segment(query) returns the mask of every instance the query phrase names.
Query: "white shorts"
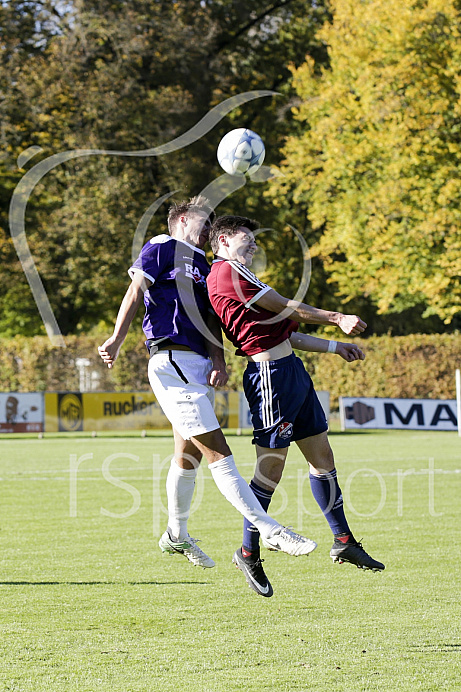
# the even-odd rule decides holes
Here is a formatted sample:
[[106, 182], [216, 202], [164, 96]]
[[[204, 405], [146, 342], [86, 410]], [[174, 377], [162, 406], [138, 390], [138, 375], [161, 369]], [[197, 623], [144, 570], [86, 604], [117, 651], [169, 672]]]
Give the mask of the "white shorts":
[[214, 430], [220, 427], [214, 411], [214, 388], [207, 384], [207, 376], [212, 367], [211, 361], [191, 351], [174, 350], [168, 351], [159, 351], [150, 357], [148, 368], [148, 374], [151, 387], [165, 415], [183, 439], [187, 440], [194, 436]]

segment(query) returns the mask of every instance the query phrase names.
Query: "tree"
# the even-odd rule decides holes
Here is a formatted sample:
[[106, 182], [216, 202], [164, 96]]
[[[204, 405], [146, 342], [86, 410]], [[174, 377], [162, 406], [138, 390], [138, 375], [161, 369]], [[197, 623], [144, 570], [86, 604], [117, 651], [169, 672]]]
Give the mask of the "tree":
[[[43, 150], [26, 165], [26, 169], [55, 152], [83, 148], [107, 149], [124, 151], [150, 148], [170, 140], [188, 130], [211, 108], [233, 94], [255, 89], [268, 89], [281, 92], [281, 97], [252, 103], [237, 110], [197, 143], [164, 157], [138, 159], [119, 157], [86, 157], [67, 162], [52, 171], [34, 192], [27, 209], [27, 238], [53, 308], [64, 333], [86, 331], [103, 318], [111, 321], [126, 286], [133, 234], [143, 213], [154, 200], [178, 188], [182, 197], [198, 192], [221, 173], [216, 160], [216, 146], [225, 131], [240, 124], [258, 130], [266, 141], [269, 163], [278, 163], [279, 143], [293, 125], [289, 107], [292, 96], [288, 63], [300, 65], [308, 48], [320, 63], [325, 56], [323, 44], [314, 35], [328, 15], [322, 2], [309, 3], [304, 0], [255, 0], [250, 6], [242, 0], [169, 1], [133, 0], [77, 0], [73, 2], [16, 2], [9, 13], [5, 9], [1, 65], [4, 167], [12, 175], [17, 176], [16, 158], [25, 148], [39, 145]], [[14, 305], [6, 285], [18, 285], [21, 269], [13, 260], [2, 269], [7, 278], [0, 287], [3, 308], [0, 312], [0, 326], [11, 333], [25, 329], [17, 319], [26, 304], [16, 291]], [[251, 184], [221, 207], [218, 211], [248, 211], [266, 223], [273, 222], [273, 213], [264, 197], [264, 186]], [[164, 208], [148, 227], [151, 235], [164, 231]], [[29, 323], [29, 333], [38, 327]], [[30, 296], [26, 284], [24, 295]]]
[[[8, 209], [11, 196], [22, 175], [16, 163], [17, 155], [29, 145], [30, 132], [34, 131], [32, 144], [50, 143], [49, 133], [43, 136], [40, 120], [41, 116], [32, 105], [26, 104], [23, 97], [23, 69], [27, 70], [29, 59], [34, 65], [38, 65], [58, 30], [57, 26], [64, 21], [52, 1], [33, 2], [26, 0], [12, 0], [0, 4], [0, 114], [1, 124], [0, 135], [2, 147], [0, 153], [0, 264], [2, 271], [0, 286], [0, 332], [4, 335], [19, 333], [28, 334], [44, 333], [42, 322], [14, 248], [8, 229]], [[29, 219], [33, 228], [35, 224], [34, 208], [40, 207], [45, 213], [49, 208], [44, 196], [36, 196], [29, 208]]]
[[333, 0], [333, 18], [318, 34], [328, 47], [330, 66], [319, 70], [312, 57], [294, 72], [294, 86], [302, 102], [294, 113], [303, 131], [287, 139], [283, 172], [285, 177], [274, 182], [271, 191], [275, 198], [285, 195], [306, 208], [315, 241], [311, 253], [319, 258], [343, 301], [368, 299], [378, 306], [380, 312], [402, 313], [411, 308], [450, 323], [461, 311], [461, 124], [461, 16], [459, 3], [453, 0]]

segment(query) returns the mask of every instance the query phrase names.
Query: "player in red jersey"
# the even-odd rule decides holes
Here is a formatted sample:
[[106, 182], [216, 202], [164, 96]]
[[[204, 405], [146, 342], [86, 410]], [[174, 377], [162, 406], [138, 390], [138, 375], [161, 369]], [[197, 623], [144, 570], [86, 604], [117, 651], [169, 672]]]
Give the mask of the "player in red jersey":
[[[237, 354], [246, 356], [249, 362], [244, 375], [244, 388], [251, 412], [254, 431], [253, 438], [257, 453], [256, 471], [250, 486], [263, 507], [267, 509], [282, 474], [290, 441], [295, 441], [309, 464], [311, 489], [333, 532], [334, 542], [330, 555], [334, 561], [349, 562], [360, 568], [382, 572], [384, 565], [370, 557], [352, 535], [344, 513], [342, 494], [337, 480], [334, 459], [327, 435], [328, 425], [311, 380], [300, 359], [293, 354], [293, 347], [301, 350], [336, 353], [347, 361], [363, 360], [364, 353], [353, 344], [325, 340], [296, 332], [299, 323], [338, 325], [346, 334], [356, 335], [364, 331], [366, 325], [358, 316], [326, 311], [285, 298], [261, 281], [249, 270], [256, 248], [254, 233], [260, 224], [245, 217], [225, 216], [214, 221], [209, 240], [216, 257], [207, 280], [210, 302], [221, 321], [226, 335], [237, 349]], [[246, 520], [242, 547], [234, 553], [233, 561], [244, 574], [249, 586], [260, 595], [271, 596], [273, 591], [261, 565], [259, 546], [259, 532]]]
[[[238, 471], [213, 409], [213, 386], [224, 385], [227, 380], [219, 324], [209, 304], [205, 279], [210, 269], [203, 250], [215, 214], [206, 198], [196, 197], [171, 207], [168, 216], [169, 235], [157, 236], [146, 243], [129, 271], [132, 281], [121, 304], [113, 334], [98, 350], [103, 361], [112, 368], [139, 306], [144, 301], [146, 312], [143, 325], [149, 351], [149, 380], [156, 397], [173, 426], [176, 452], [167, 476], [168, 526], [158, 544], [163, 552], [183, 555], [193, 564], [211, 569], [215, 563], [197, 544], [188, 532], [187, 525], [197, 472], [202, 456], [207, 459], [212, 476], [219, 490], [234, 507], [257, 525], [267, 541], [277, 549], [292, 555], [308, 554], [316, 548], [316, 543], [282, 526], [267, 514]], [[205, 327], [207, 322], [215, 338], [215, 344], [206, 344], [198, 318]]]

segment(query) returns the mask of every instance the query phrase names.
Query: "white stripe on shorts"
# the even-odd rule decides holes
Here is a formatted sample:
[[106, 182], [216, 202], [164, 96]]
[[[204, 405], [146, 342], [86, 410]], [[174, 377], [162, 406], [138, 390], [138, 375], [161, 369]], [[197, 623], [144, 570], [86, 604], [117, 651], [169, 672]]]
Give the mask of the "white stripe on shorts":
[[262, 361], [260, 370], [261, 382], [261, 391], [262, 403], [261, 407], [263, 428], [271, 427], [274, 423], [273, 406], [270, 368], [269, 361]]

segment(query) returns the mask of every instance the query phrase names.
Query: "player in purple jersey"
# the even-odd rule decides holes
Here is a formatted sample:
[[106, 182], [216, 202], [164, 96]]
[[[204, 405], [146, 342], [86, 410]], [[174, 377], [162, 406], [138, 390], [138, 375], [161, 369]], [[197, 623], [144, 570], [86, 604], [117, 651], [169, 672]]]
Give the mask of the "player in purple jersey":
[[213, 387], [222, 386], [227, 382], [219, 322], [208, 300], [205, 280], [210, 270], [203, 250], [215, 215], [208, 201], [201, 196], [170, 207], [168, 219], [169, 235], [156, 236], [144, 246], [138, 258], [128, 271], [132, 280], [120, 307], [113, 334], [98, 350], [103, 361], [111, 368], [115, 361], [140, 304], [144, 299], [145, 311], [143, 327], [150, 356], [148, 370], [149, 380], [158, 401], [173, 427], [176, 451], [167, 476], [168, 525], [158, 544], [163, 552], [184, 554], [191, 563], [205, 567], [214, 567], [214, 561], [202, 551], [188, 532], [187, 525], [198, 467], [203, 454], [207, 460], [213, 477], [220, 491], [233, 506], [255, 526], [270, 546], [292, 555], [308, 554], [316, 547], [315, 543], [282, 526], [267, 514], [238, 471], [213, 409]]
[[[362, 569], [383, 571], [384, 565], [370, 557], [352, 535], [344, 513], [342, 493], [338, 484], [333, 454], [327, 436], [328, 425], [311, 380], [300, 359], [293, 354], [292, 348], [311, 351], [336, 353], [349, 362], [365, 358], [357, 346], [296, 333], [297, 323], [337, 324], [346, 333], [358, 334], [367, 326], [356, 316], [325, 311], [285, 298], [262, 282], [249, 270], [256, 248], [254, 233], [259, 227], [258, 223], [245, 217], [227, 216], [216, 220], [210, 233], [210, 242], [216, 258], [207, 280], [211, 304], [220, 318], [227, 336], [238, 349], [237, 353], [248, 356], [248, 363], [243, 382], [252, 417], [257, 458], [256, 470], [250, 486], [264, 508], [268, 509], [273, 494], [281, 478], [290, 442], [294, 440], [309, 463], [311, 489], [334, 535], [334, 542], [330, 555], [334, 561], [351, 563]], [[249, 586], [258, 594], [269, 598], [274, 592], [261, 564], [258, 529], [245, 519], [242, 547], [235, 552], [233, 561], [243, 573]]]

